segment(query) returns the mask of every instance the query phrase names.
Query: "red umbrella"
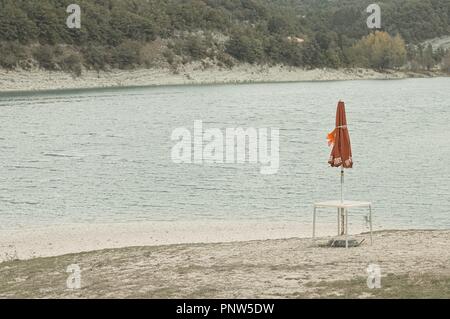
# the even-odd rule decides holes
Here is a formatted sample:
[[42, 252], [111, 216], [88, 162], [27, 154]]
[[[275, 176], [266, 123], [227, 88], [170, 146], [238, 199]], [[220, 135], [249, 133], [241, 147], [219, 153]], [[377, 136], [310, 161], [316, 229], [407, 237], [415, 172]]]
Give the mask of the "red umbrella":
[[[347, 125], [346, 115], [345, 110], [345, 104], [343, 101], [339, 101], [337, 108], [336, 117], [336, 126], [334, 130], [327, 136], [329, 146], [332, 145], [332, 149], [328, 163], [333, 167], [341, 167], [341, 202], [344, 201], [343, 197], [344, 168], [352, 168], [353, 164], [351, 146], [349, 133]], [[342, 233], [344, 230], [344, 225], [342, 225]], [[341, 214], [345, 213], [341, 209]], [[343, 222], [343, 215], [342, 219]]]
[[328, 144], [333, 146], [331, 154], [328, 163], [333, 167], [352, 168], [353, 165], [350, 138], [347, 125], [346, 115], [345, 108], [345, 104], [343, 101], [339, 101], [337, 108], [336, 117], [336, 127], [332, 132], [328, 134]]

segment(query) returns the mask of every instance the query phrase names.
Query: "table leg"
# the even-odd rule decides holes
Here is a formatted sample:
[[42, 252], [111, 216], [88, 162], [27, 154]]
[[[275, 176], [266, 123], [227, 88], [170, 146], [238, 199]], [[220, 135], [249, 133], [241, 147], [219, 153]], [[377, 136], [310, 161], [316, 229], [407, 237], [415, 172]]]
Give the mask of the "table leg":
[[345, 213], [345, 235], [346, 245], [346, 249], [348, 249], [348, 210], [346, 209], [344, 209]]
[[340, 236], [340, 210], [341, 209], [337, 208], [337, 235]]

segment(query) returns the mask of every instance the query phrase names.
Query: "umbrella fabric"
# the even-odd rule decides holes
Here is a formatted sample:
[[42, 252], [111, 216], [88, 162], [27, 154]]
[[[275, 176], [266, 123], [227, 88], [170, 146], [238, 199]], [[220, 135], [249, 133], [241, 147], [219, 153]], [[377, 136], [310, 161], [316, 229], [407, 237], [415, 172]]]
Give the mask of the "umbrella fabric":
[[352, 168], [353, 165], [350, 138], [347, 123], [345, 109], [345, 104], [343, 101], [339, 101], [337, 108], [336, 117], [336, 127], [332, 132], [327, 135], [328, 143], [332, 148], [331, 154], [328, 163], [333, 167], [337, 167]]

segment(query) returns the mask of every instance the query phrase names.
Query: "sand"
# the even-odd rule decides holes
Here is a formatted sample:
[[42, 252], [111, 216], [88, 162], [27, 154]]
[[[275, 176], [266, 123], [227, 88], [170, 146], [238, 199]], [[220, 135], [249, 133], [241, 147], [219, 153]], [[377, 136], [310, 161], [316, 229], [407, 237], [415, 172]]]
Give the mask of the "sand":
[[120, 70], [114, 70], [106, 72], [86, 71], [79, 77], [75, 77], [68, 73], [53, 71], [45, 71], [37, 69], [26, 71], [21, 70], [13, 71], [0, 70], [0, 92], [19, 91], [33, 91], [67, 89], [95, 88], [141, 86], [175, 85], [192, 84], [235, 83], [262, 82], [287, 82], [310, 81], [352, 80], [361, 79], [395, 79], [430, 75], [393, 71], [389, 71], [382, 73], [366, 69], [321, 69], [307, 70], [300, 68], [281, 66], [257, 66], [245, 64], [236, 66], [231, 69], [214, 66], [204, 69], [198, 62], [180, 67], [176, 72], [169, 69], [160, 68], [132, 70], [128, 71]]
[[[312, 225], [308, 223], [293, 222], [215, 221], [169, 222], [160, 221], [156, 222], [122, 223], [98, 224], [67, 224], [36, 228], [27, 228], [16, 230], [0, 230], [0, 262], [15, 259], [28, 259], [38, 257], [44, 257], [110, 248], [116, 248], [134, 246], [147, 246], [192, 243], [211, 243], [288, 238], [293, 237], [306, 238], [311, 237]], [[336, 226], [322, 223], [318, 223], [317, 235], [334, 235], [337, 231]], [[368, 229], [360, 225], [351, 226], [352, 232], [357, 233]]]
[[[407, 230], [403, 231], [380, 231], [375, 233], [373, 246], [368, 243], [368, 234], [357, 235], [357, 239], [367, 239], [360, 247], [346, 249], [320, 247], [329, 238], [322, 238], [315, 242], [307, 238], [293, 238], [220, 243], [186, 244], [122, 248], [94, 251], [85, 253], [0, 263], [0, 297], [57, 298], [272, 298], [356, 297], [360, 298], [381, 297], [427, 297], [450, 298], [450, 230]], [[67, 275], [66, 268], [72, 264], [79, 265], [81, 272], [81, 290], [69, 290], [66, 285]], [[379, 265], [381, 273], [381, 286], [377, 289], [369, 289], [367, 285], [367, 267], [371, 264]]]

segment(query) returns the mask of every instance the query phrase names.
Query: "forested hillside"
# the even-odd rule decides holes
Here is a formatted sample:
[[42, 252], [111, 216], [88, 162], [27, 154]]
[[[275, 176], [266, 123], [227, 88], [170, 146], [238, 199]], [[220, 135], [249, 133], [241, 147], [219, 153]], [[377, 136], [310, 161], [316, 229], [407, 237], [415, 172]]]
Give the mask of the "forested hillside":
[[[404, 67], [430, 69], [439, 64], [450, 66], [448, 52], [414, 45], [427, 39], [450, 34], [450, 0], [379, 0], [382, 11], [382, 32], [373, 33], [365, 26], [368, 13], [364, 10], [373, 0], [168, 0], [0, 0], [0, 66], [9, 69], [38, 67], [51, 70], [63, 70], [80, 74], [84, 68], [97, 70], [113, 68], [127, 69], [141, 67], [166, 66], [176, 69], [178, 65], [201, 60], [205, 67], [212, 65], [228, 67], [244, 62], [262, 64], [283, 64], [308, 68], [325, 67], [333, 68], [359, 66], [379, 69]], [[81, 29], [69, 29], [66, 25], [66, 7], [75, 1], [81, 8]]]

